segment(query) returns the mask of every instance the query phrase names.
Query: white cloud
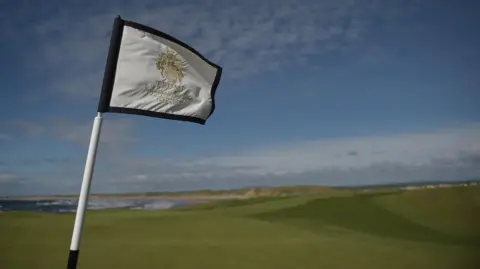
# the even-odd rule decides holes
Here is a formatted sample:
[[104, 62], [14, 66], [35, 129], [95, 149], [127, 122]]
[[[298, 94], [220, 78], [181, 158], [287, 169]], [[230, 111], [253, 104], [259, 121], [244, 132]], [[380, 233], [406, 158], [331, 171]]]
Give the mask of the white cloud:
[[148, 175], [143, 174], [139, 174], [137, 175], [136, 175], [132, 178], [135, 180], [139, 182], [144, 181], [148, 179]]
[[[107, 121], [103, 121], [99, 143], [101, 147], [105, 147], [109, 150], [116, 150], [123, 149], [136, 142], [133, 131], [134, 131], [134, 121], [127, 119], [110, 119]], [[63, 119], [57, 120], [52, 123], [51, 131], [54, 136], [61, 140], [75, 143], [87, 147], [89, 143], [93, 125], [93, 119], [91, 122], [77, 123]]]
[[[437, 180], [461, 180], [480, 177], [480, 124], [466, 126], [423, 133], [410, 133], [380, 136], [297, 142], [270, 148], [245, 149], [241, 152], [194, 159], [176, 159], [130, 156], [126, 150], [121, 155], [113, 151], [107, 151], [98, 159], [94, 177], [93, 192], [123, 192], [166, 191], [202, 188], [228, 188], [255, 185], [312, 184], [340, 185]], [[84, 159], [75, 162], [77, 166], [58, 166], [58, 169], [46, 172], [30, 174], [18, 172], [25, 183], [38, 190], [75, 193], [79, 191], [84, 163]], [[130, 143], [132, 135], [129, 131], [129, 127], [118, 120], [110, 133], [106, 133], [107, 141], [118, 147]], [[60, 135], [70, 142], [85, 144], [91, 127], [86, 125], [64, 127], [69, 131]], [[24, 192], [25, 188], [20, 188], [16, 183], [16, 189]]]
[[[57, 118], [46, 120], [41, 124], [36, 122], [25, 120], [14, 120], [9, 123], [13, 128], [11, 134], [33, 137], [41, 135], [47, 135], [62, 141], [70, 142], [84, 147], [88, 147], [91, 135], [93, 124], [93, 119], [85, 122], [80, 123], [67, 118]], [[110, 150], [114, 150], [125, 149], [129, 146], [137, 141], [134, 134], [134, 121], [127, 119], [111, 119], [103, 121], [102, 126], [100, 140], [100, 147]], [[12, 135], [8, 134], [0, 134], [0, 141], [5, 140], [12, 140]], [[60, 161], [65, 163], [65, 159], [61, 160], [53, 160], [50, 162]]]
[[0, 133], [0, 142], [2, 142], [10, 140], [11, 138], [9, 135]]
[[[98, 98], [112, 24], [115, 15], [120, 14], [126, 19], [137, 21], [151, 26], [171, 34], [187, 42], [211, 59], [223, 66], [225, 78], [238, 78], [258, 74], [259, 72], [293, 68], [313, 55], [320, 55], [328, 52], [344, 50], [360, 41], [365, 34], [371, 31], [374, 19], [380, 19], [383, 24], [415, 10], [401, 1], [391, 1], [387, 3], [376, 0], [352, 1], [305, 1], [299, 2], [291, 0], [273, 1], [254, 2], [214, 1], [195, 1], [191, 3], [171, 4], [163, 5], [153, 1], [141, 1], [134, 4], [105, 4], [107, 8], [98, 7], [94, 13], [88, 6], [64, 7], [53, 13], [46, 19], [36, 23], [34, 36], [39, 46], [38, 54], [40, 58], [33, 62], [39, 63], [38, 70], [47, 70], [59, 75], [51, 81], [51, 86], [59, 93], [72, 98]], [[17, 16], [21, 18], [29, 17], [19, 10]], [[42, 6], [39, 12], [47, 13]]]
[[11, 125], [16, 132], [17, 130], [19, 134], [27, 136], [37, 136], [41, 134], [45, 131], [44, 127], [41, 124], [34, 122], [23, 120], [16, 120], [11, 122], [10, 123], [10, 127]]
[[461, 178], [471, 173], [480, 176], [478, 156], [480, 156], [480, 126], [475, 125], [462, 128], [442, 130], [435, 132], [406, 134], [390, 136], [330, 140], [310, 141], [269, 149], [250, 149], [238, 154], [196, 159], [190, 161], [144, 158], [126, 158], [118, 161], [117, 167], [121, 167], [111, 179], [111, 183], [120, 181], [127, 186], [134, 181], [131, 176], [141, 174], [144, 184], [158, 184], [168, 182], [181, 184], [187, 182], [198, 184], [212, 182], [216, 184], [243, 184], [252, 180], [259, 183], [280, 181], [295, 184], [297, 178], [308, 177], [311, 182], [335, 184], [375, 182], [388, 181], [388, 177], [403, 181], [416, 180], [432, 180], [441, 175]]
[[6, 173], [0, 173], [0, 184], [4, 184], [13, 182], [13, 181], [18, 178], [15, 175]]
[[343, 170], [364, 168], [384, 163], [393, 163], [408, 166], [420, 166], [429, 165], [438, 160], [454, 160], [463, 154], [480, 153], [480, 125], [474, 125], [463, 128], [442, 130], [436, 132], [424, 133], [402, 134], [390, 136], [327, 140], [302, 142], [278, 148], [249, 151], [237, 155], [208, 158], [195, 161], [194, 164], [213, 165], [224, 167], [234, 166], [257, 167], [253, 170], [249, 169], [244, 173], [263, 174], [271, 173], [278, 174], [312, 172], [327, 169], [336, 169]]

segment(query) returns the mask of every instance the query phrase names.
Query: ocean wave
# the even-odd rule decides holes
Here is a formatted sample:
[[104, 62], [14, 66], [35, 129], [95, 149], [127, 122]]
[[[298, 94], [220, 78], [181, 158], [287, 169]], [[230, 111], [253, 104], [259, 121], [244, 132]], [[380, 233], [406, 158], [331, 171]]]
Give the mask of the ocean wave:
[[91, 200], [88, 202], [87, 209], [90, 210], [115, 209], [122, 208], [127, 208], [131, 207], [134, 203], [134, 201], [111, 199], [106, 199], [102, 200]]
[[143, 210], [159, 210], [168, 209], [172, 208], [177, 205], [176, 203], [168, 201], [151, 201], [148, 203], [144, 203], [143, 205], [132, 208], [130, 209]]
[[[172, 208], [179, 207], [190, 203], [174, 201], [164, 200], [134, 199], [90, 199], [87, 206], [87, 210], [125, 209], [128, 210], [166, 210]], [[78, 200], [74, 199], [61, 199], [55, 200], [38, 200], [30, 201], [26, 200], [22, 201], [0, 201], [0, 211], [30, 211], [39, 212], [62, 213], [76, 213]]]
[[68, 205], [74, 205], [76, 201], [72, 200], [58, 199], [60, 200], [54, 200], [38, 201], [35, 203], [39, 206], [45, 206]]

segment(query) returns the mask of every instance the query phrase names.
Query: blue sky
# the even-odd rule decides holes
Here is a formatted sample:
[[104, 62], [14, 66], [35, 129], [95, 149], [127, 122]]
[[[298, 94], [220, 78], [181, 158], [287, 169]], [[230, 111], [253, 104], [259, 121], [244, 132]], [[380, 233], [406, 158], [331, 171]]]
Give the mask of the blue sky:
[[93, 192], [166, 191], [206, 188], [231, 188], [256, 185], [310, 184], [333, 185], [370, 184], [403, 181], [436, 180], [462, 180], [480, 176], [480, 52], [479, 17], [480, 5], [479, 1], [355, 0], [169, 1], [48, 1], [43, 3], [33, 1], [5, 1], [0, 4], [0, 66], [3, 102], [0, 111], [0, 195], [74, 193], [79, 191], [91, 128], [98, 101], [112, 23], [116, 15], [151, 26], [181, 39], [224, 68], [223, 77], [216, 95], [217, 109], [205, 126], [195, 124], [130, 115], [106, 114], [92, 188]]

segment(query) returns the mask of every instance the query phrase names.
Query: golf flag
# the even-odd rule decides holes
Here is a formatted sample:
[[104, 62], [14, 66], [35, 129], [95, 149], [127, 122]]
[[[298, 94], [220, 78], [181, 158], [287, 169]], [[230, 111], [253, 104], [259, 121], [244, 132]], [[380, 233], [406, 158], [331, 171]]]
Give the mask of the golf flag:
[[67, 269], [76, 269], [79, 255], [79, 249], [85, 214], [87, 205], [103, 118], [101, 114], [110, 112], [142, 115], [160, 118], [198, 123], [203, 125], [213, 112], [215, 108], [215, 92], [220, 80], [222, 68], [208, 60], [194, 49], [181, 41], [155, 29], [135, 22], [124, 20], [118, 15], [114, 22], [107, 58], [98, 108], [98, 113], [94, 120], [76, 213], [68, 260]]
[[171, 36], [158, 30], [135, 22], [124, 20], [118, 16], [115, 20], [110, 46], [98, 110], [102, 113], [108, 112], [134, 114], [176, 120], [186, 121], [204, 124], [214, 111], [215, 107], [215, 92], [221, 78], [222, 68], [211, 62], [190, 46]]

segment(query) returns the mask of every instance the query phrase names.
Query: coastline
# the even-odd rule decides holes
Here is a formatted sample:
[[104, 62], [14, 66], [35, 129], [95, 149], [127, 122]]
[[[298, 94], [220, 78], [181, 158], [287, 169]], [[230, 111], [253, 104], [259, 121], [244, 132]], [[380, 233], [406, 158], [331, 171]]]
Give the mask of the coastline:
[[[173, 196], [165, 195], [152, 196], [140, 195], [127, 195], [123, 196], [119, 195], [118, 196], [112, 195], [90, 195], [89, 200], [153, 200], [164, 200], [184, 202], [206, 202], [224, 200], [243, 199], [247, 199], [248, 197], [241, 195], [214, 195], [210, 196], [206, 195], [187, 195], [183, 196], [179, 195], [171, 195]], [[74, 196], [26, 196], [22, 197], [0, 197], [0, 201], [35, 201], [58, 200], [78, 200], [78, 197]]]

